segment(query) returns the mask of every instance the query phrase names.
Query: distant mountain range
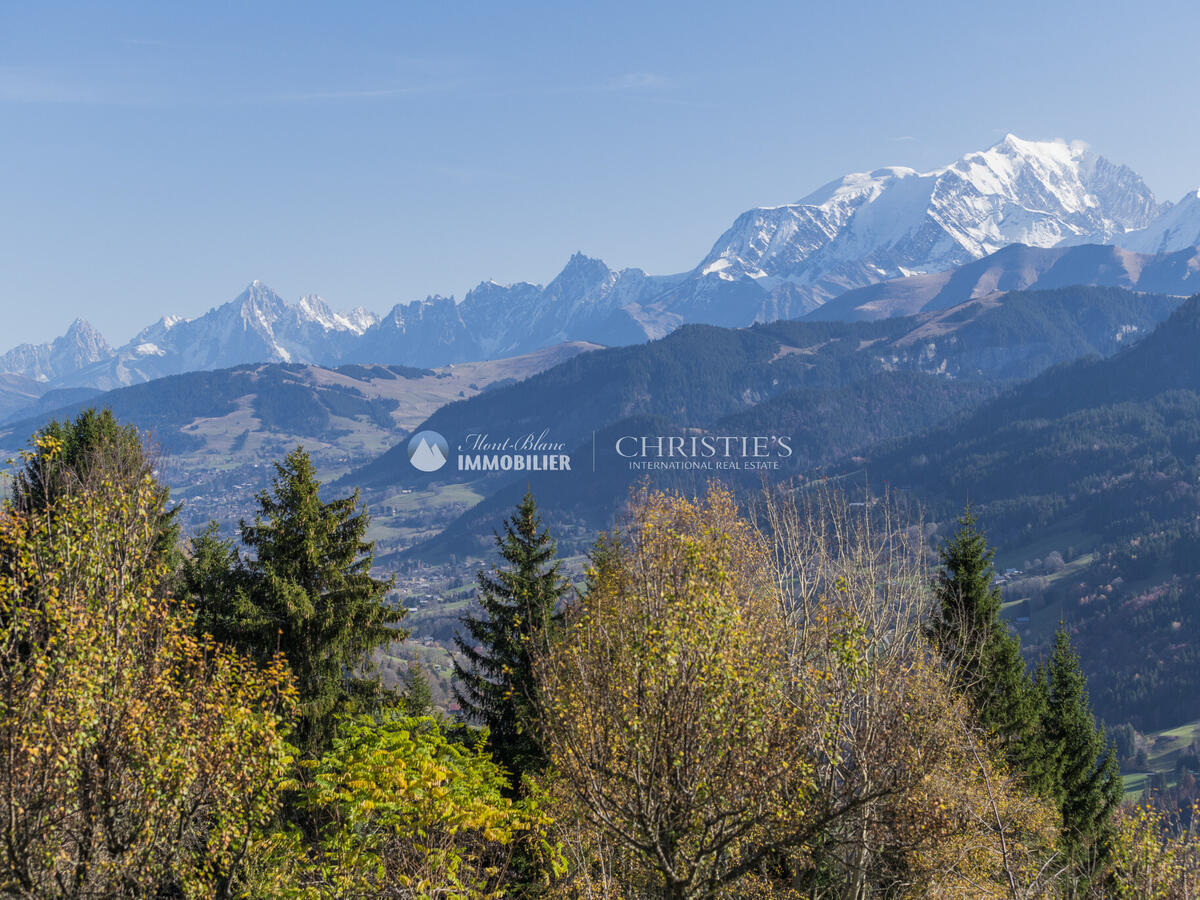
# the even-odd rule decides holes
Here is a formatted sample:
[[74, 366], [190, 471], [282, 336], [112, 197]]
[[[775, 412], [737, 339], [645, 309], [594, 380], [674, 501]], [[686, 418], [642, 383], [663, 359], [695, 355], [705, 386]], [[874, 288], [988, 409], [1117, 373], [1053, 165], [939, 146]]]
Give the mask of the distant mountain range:
[[[1010, 135], [988, 150], [967, 154], [946, 167], [923, 173], [900, 166], [844, 176], [794, 203], [753, 209], [739, 216], [692, 271], [656, 277], [636, 268], [615, 271], [601, 261], [577, 253], [548, 285], [481, 283], [461, 300], [439, 296], [397, 305], [382, 318], [361, 309], [339, 314], [314, 294], [290, 305], [257, 280], [237, 298], [194, 319], [163, 318], [115, 350], [87, 323], [77, 320], [64, 336], [49, 344], [19, 346], [0, 357], [0, 370], [53, 388], [109, 389], [171, 374], [257, 362], [372, 363], [424, 366], [509, 356], [573, 339], [620, 346], [661, 336], [688, 322], [735, 327], [816, 313], [826, 318], [878, 317], [946, 306], [995, 290], [1092, 282], [1182, 295], [1195, 288], [1194, 249], [1200, 242], [1200, 192], [1189, 193], [1177, 204], [1159, 203], [1137, 174], [1075, 143], [1025, 141]], [[978, 274], [944, 275], [982, 259], [992, 260]], [[1016, 244], [1054, 254], [1001, 255]], [[848, 291], [870, 287], [875, 292], [841, 300]], [[1083, 248], [1087, 244], [1107, 245], [1107, 251]], [[1142, 255], [1123, 255], [1116, 245]]]
[[[976, 403], [1002, 385], [1035, 375], [1051, 366], [1087, 355], [1108, 355], [1148, 333], [1182, 302], [1179, 298], [1112, 288], [1073, 287], [1050, 291], [996, 293], [914, 316], [862, 322], [780, 322], [739, 329], [688, 325], [660, 341], [609, 349], [573, 342], [499, 361], [456, 364], [436, 370], [342, 363], [335, 371], [297, 363], [247, 364], [219, 370], [183, 373], [105, 392], [57, 389], [0, 427], [0, 448], [12, 454], [49, 418], [72, 416], [86, 405], [101, 405], [148, 432], [153, 442], [177, 459], [181, 477], [171, 480], [181, 496], [193, 494], [200, 469], [223, 470], [269, 460], [271, 453], [301, 442], [333, 461], [326, 467], [344, 476], [344, 485], [391, 493], [453, 482], [477, 484], [484, 495], [507, 480], [499, 474], [460, 471], [452, 464], [429, 476], [410, 465], [406, 437], [417, 430], [432, 430], [448, 438], [452, 452], [471, 433], [537, 434], [543, 429], [573, 450], [597, 432], [633, 416], [656, 417], [673, 427], [710, 427], [722, 422], [794, 436], [793, 470], [825, 462], [868, 442], [925, 428], [964, 404]], [[581, 474], [582, 500], [601, 512], [584, 516], [598, 525], [622, 493], [593, 488]], [[32, 382], [20, 376], [3, 376], [0, 385], [29, 400]]]
[[102, 335], [85, 320], [77, 318], [68, 328], [65, 334], [49, 343], [40, 345], [24, 344], [18, 346], [0, 356], [0, 371], [21, 376], [34, 381], [51, 382], [67, 377], [97, 362], [111, 357], [114, 352]]

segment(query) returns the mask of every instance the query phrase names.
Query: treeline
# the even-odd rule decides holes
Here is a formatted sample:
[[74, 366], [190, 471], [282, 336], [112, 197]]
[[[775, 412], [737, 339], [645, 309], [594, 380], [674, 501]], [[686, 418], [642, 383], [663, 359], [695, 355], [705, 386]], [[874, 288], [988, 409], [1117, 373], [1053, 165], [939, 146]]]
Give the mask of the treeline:
[[105, 413], [88, 412], [38, 433], [0, 514], [0, 892], [19, 897], [475, 898], [946, 897], [1192, 897], [1200, 880], [1196, 844], [1151, 810], [1122, 811], [1112, 751], [1092, 715], [1078, 661], [1064, 633], [1043, 669], [1027, 672], [1016, 641], [1000, 621], [989, 548], [969, 510], [932, 573], [926, 568], [922, 531], [898, 520], [886, 502], [855, 506], [831, 496], [811, 504], [771, 492], [744, 511], [719, 487], [694, 498], [646, 491], [636, 494], [621, 525], [593, 546], [584, 590], [571, 590], [532, 497], [527, 495], [497, 535], [498, 562], [478, 576], [479, 608], [462, 623], [457, 688], [468, 723], [452, 722], [430, 708], [428, 687], [416, 673], [402, 690], [384, 689], [368, 665], [373, 651], [404, 636], [399, 612], [383, 602], [391, 583], [373, 576], [367, 516], [356, 495], [325, 499], [304, 451], [290, 453], [233, 541], [213, 526], [181, 543], [170, 501], [133, 431]]

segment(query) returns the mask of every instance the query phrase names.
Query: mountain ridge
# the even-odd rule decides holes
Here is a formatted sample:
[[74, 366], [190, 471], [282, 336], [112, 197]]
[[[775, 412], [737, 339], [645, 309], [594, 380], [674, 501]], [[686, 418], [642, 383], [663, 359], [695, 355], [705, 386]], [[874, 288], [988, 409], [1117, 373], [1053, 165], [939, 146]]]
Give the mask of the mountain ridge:
[[1078, 285], [1088, 285], [1184, 296], [1200, 291], [1200, 248], [1190, 247], [1166, 254], [1142, 254], [1118, 246], [1086, 244], [1051, 248], [1038, 248], [1014, 243], [990, 255], [955, 269], [890, 280], [846, 292], [808, 314], [809, 320], [868, 320], [948, 308], [966, 301], [1005, 291], [1050, 289]]
[[900, 165], [842, 176], [790, 204], [758, 207], [740, 214], [691, 271], [654, 276], [638, 268], [613, 269], [600, 260], [577, 252], [548, 284], [481, 282], [460, 301], [437, 295], [397, 304], [382, 317], [360, 310], [338, 314], [314, 294], [289, 305], [257, 280], [232, 301], [193, 319], [163, 318], [117, 350], [96, 343], [89, 351], [73, 354], [26, 346], [0, 357], [0, 368], [63, 388], [111, 388], [173, 373], [253, 362], [382, 363], [424, 366], [518, 354], [572, 339], [619, 346], [660, 337], [687, 322], [733, 327], [807, 315], [847, 292], [894, 279], [950, 271], [1017, 244], [1046, 249], [1092, 244], [1119, 245], [1141, 251], [1179, 252], [1200, 243], [1200, 192], [1190, 193], [1179, 204], [1159, 203], [1139, 175], [1077, 143], [1023, 140], [1010, 134], [987, 150], [969, 152], [946, 166], [923, 173]]

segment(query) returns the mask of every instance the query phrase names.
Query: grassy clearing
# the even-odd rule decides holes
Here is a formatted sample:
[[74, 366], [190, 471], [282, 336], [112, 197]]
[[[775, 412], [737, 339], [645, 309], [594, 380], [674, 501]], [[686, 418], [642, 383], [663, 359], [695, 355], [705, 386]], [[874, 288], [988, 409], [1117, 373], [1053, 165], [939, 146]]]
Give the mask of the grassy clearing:
[[[1045, 578], [1048, 586], [1063, 581], [1072, 579], [1080, 572], [1092, 564], [1095, 559], [1095, 554], [1087, 553], [1066, 563], [1063, 569], [1053, 574], [1038, 577]], [[1030, 599], [1022, 597], [1003, 603], [1004, 610]], [[1052, 609], [1058, 610], [1058, 606], [1048, 607], [1041, 612]]]
[[1027, 543], [998, 550], [996, 556], [997, 567], [1002, 570], [1006, 568], [1025, 568], [1025, 563], [1037, 559], [1043, 559], [1050, 553], [1056, 550], [1061, 552], [1066, 557], [1070, 548], [1075, 548], [1076, 553], [1092, 546], [1098, 541], [1097, 536], [1084, 528], [1083, 516], [1076, 516], [1063, 522], [1057, 529], [1047, 532], [1035, 530], [1037, 537]]
[[1200, 721], [1194, 721], [1174, 728], [1148, 734], [1150, 745], [1147, 755], [1149, 765], [1146, 771], [1130, 773], [1123, 776], [1126, 801], [1137, 800], [1152, 776], [1158, 774], [1166, 775], [1168, 785], [1175, 785], [1175, 765], [1182, 752], [1195, 740], [1200, 737]]
[[427, 490], [413, 491], [406, 493], [398, 491], [387, 494], [377, 504], [381, 506], [394, 507], [398, 514], [447, 506], [453, 504], [464, 504], [472, 507], [483, 499], [483, 495], [475, 491], [471, 485], [452, 483], [443, 485], [436, 485]]

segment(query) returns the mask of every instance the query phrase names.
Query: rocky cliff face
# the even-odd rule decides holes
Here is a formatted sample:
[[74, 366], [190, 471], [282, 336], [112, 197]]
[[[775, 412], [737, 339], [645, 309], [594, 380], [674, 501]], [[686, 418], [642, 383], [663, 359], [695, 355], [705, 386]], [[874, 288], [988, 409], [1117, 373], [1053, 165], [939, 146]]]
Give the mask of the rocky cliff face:
[[18, 375], [37, 381], [52, 381], [61, 376], [76, 371], [111, 355], [113, 351], [100, 333], [84, 319], [76, 319], [69, 327], [65, 334], [49, 343], [19, 345], [0, 357], [0, 372]]

